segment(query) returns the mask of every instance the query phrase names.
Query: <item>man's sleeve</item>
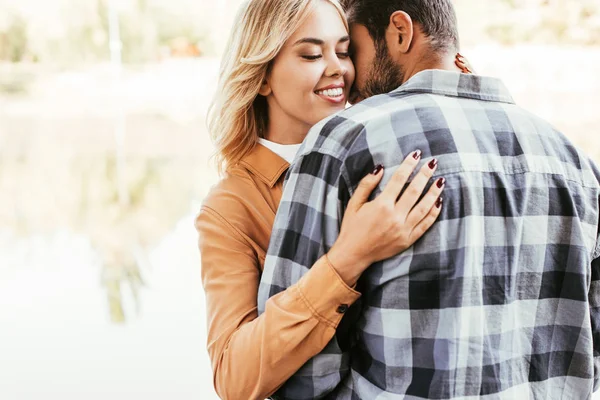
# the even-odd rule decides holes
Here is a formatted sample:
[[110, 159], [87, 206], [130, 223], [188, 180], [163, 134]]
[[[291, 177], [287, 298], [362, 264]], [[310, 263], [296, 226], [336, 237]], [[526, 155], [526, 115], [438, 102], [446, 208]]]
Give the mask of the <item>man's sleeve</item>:
[[[307, 272], [313, 264], [329, 250], [339, 235], [342, 211], [348, 198], [348, 192], [340, 171], [342, 163], [335, 156], [321, 152], [312, 152], [303, 156], [292, 165], [275, 221], [269, 248], [259, 289], [258, 303], [259, 313], [263, 312], [268, 298], [293, 285]], [[335, 336], [323, 351], [308, 362], [278, 391], [274, 398], [299, 400], [319, 398], [336, 388], [349, 369], [349, 358], [341, 349]], [[342, 314], [349, 308], [347, 304], [331, 305], [336, 307], [335, 312]]]
[[600, 229], [599, 234], [595, 249], [592, 255], [591, 270], [591, 275], [592, 279], [590, 287], [589, 298], [590, 310], [593, 338], [594, 373], [594, 393], [600, 388]]

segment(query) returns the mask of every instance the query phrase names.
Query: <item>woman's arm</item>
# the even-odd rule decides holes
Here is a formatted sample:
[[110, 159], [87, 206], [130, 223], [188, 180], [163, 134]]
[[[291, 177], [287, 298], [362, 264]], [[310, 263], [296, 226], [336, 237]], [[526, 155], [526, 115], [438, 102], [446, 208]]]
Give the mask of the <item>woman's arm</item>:
[[264, 314], [257, 318], [257, 296], [260, 272], [257, 258], [252, 248], [241, 233], [213, 209], [204, 206], [197, 220], [196, 226], [200, 236], [200, 248], [202, 260], [202, 277], [206, 296], [208, 328], [208, 350], [212, 365], [215, 389], [222, 399], [263, 399], [270, 395], [304, 364], [323, 349], [334, 335], [343, 314], [337, 311], [341, 304], [350, 305], [361, 295], [347, 286], [324, 257], [318, 260], [308, 273], [295, 284], [267, 301]]
[[[345, 362], [338, 362], [340, 350], [333, 338], [337, 327], [347, 309], [359, 298], [360, 294], [352, 289], [361, 273], [372, 263], [398, 253], [407, 248], [431, 226], [439, 213], [439, 207], [433, 207], [443, 187], [433, 186], [422, 200], [418, 200], [433, 172], [433, 167], [423, 167], [400, 200], [396, 203], [401, 190], [419, 161], [421, 152], [414, 152], [398, 169], [378, 199], [368, 202], [369, 196], [383, 178], [382, 169], [378, 168], [362, 180], [348, 204], [339, 236], [329, 253], [317, 259], [300, 278], [293, 274], [294, 283], [287, 285], [268, 275], [270, 289], [265, 294], [270, 298], [264, 302], [261, 315], [257, 318], [257, 296], [259, 292], [260, 270], [256, 254], [243, 232], [212, 208], [204, 206], [197, 220], [202, 261], [202, 276], [207, 302], [208, 328], [208, 347], [213, 369], [215, 389], [223, 399], [261, 399], [272, 394], [308, 361], [324, 349], [335, 365], [334, 375], [346, 372]], [[325, 348], [330, 341], [333, 347]], [[291, 250], [282, 246], [281, 251]]]

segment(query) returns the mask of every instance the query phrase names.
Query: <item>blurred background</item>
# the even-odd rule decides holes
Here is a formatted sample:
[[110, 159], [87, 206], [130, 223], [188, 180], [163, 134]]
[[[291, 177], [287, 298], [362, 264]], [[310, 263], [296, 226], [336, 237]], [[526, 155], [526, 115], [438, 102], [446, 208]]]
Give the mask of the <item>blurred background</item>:
[[[0, 398], [4, 400], [70, 399], [215, 399], [206, 348], [206, 328], [194, 218], [207, 191], [218, 179], [209, 157], [212, 151], [204, 120], [216, 82], [219, 59], [239, 0], [0, 0]], [[600, 3], [596, 0], [456, 0], [464, 54], [480, 74], [502, 77], [519, 104], [549, 120], [600, 163]]]

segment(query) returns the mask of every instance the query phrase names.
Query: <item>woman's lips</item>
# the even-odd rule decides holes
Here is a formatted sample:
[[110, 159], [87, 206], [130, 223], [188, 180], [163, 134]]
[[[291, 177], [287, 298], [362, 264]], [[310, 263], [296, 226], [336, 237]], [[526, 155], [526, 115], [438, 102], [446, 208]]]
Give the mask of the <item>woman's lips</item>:
[[346, 103], [346, 96], [342, 88], [331, 88], [333, 89], [328, 89], [316, 91], [315, 94], [325, 100], [334, 104]]

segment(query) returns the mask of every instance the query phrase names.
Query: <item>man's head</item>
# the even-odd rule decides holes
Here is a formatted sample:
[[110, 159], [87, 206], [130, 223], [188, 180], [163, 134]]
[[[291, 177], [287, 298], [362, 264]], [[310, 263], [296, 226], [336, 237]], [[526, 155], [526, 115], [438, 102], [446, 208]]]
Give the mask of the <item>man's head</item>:
[[354, 103], [371, 96], [389, 92], [395, 89], [417, 72], [440, 64], [443, 58], [451, 54], [452, 58], [459, 48], [456, 17], [451, 0], [341, 0], [349, 19], [356, 72], [356, 80], [350, 100]]

